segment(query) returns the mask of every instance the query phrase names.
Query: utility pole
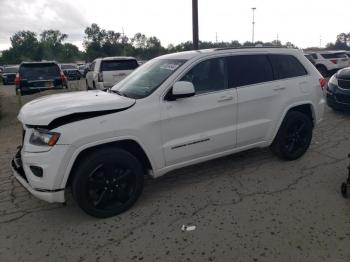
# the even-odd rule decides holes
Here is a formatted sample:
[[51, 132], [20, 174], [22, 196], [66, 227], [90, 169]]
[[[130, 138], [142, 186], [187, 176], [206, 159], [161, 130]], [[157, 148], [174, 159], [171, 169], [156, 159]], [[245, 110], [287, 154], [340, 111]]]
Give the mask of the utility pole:
[[256, 8], [254, 7], [252, 8], [251, 8], [253, 12], [253, 16], [252, 27], [252, 44], [254, 44], [254, 35], [255, 31], [254, 33], [255, 27], [255, 12]]
[[319, 46], [321, 49], [322, 47], [322, 35], [320, 33]]
[[192, 12], [193, 30], [193, 48], [194, 50], [198, 50], [199, 49], [199, 45], [198, 20], [198, 0], [192, 0]]
[[216, 44], [218, 42], [218, 38], [217, 33], [216, 31]]

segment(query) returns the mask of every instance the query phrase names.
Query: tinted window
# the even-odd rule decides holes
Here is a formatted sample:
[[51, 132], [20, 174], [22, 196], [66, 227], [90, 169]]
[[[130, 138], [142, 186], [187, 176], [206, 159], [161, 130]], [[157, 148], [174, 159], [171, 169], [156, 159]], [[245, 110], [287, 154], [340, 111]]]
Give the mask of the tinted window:
[[226, 88], [226, 79], [225, 75], [226, 67], [226, 63], [224, 58], [216, 58], [201, 62], [190, 70], [180, 81], [188, 81], [193, 83], [196, 93], [203, 93], [215, 91], [222, 90]]
[[273, 66], [274, 72], [276, 79], [281, 79], [295, 77], [304, 75], [308, 74], [304, 67], [294, 56], [290, 55], [269, 55], [270, 59]]
[[271, 65], [266, 55], [239, 55], [237, 56], [233, 56], [228, 58], [228, 64], [229, 86], [232, 87], [244, 86], [246, 85], [255, 84], [274, 80], [273, 79], [273, 74], [272, 70]]
[[344, 53], [324, 53], [320, 54], [326, 59], [342, 58], [347, 58], [346, 54]]
[[101, 71], [108, 71], [127, 70], [132, 70], [138, 67], [138, 64], [136, 60], [103, 60], [101, 64]]
[[3, 73], [17, 73], [18, 69], [18, 67], [5, 67]]
[[21, 65], [20, 70], [21, 79], [22, 78], [29, 80], [48, 80], [54, 78], [60, 77], [60, 70], [57, 64], [49, 63], [51, 64], [41, 63], [39, 64], [25, 64]]

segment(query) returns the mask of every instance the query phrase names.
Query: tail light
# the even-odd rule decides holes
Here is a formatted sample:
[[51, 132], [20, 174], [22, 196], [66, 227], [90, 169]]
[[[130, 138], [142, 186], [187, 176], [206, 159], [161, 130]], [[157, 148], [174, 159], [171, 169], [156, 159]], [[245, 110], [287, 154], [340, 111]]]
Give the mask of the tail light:
[[21, 81], [19, 73], [17, 73], [15, 79], [15, 85], [18, 86], [20, 85], [20, 79]]
[[101, 72], [99, 73], [98, 74], [98, 82], [103, 82], [103, 73]]
[[61, 70], [60, 72], [60, 76], [62, 83], [63, 84], [66, 80], [66, 78], [63, 72]]
[[337, 60], [336, 59], [331, 59], [330, 62], [334, 63], [332, 64], [337, 64]]
[[320, 86], [323, 91], [324, 87], [325, 86], [327, 81], [323, 78], [322, 78], [320, 79], [319, 80]]

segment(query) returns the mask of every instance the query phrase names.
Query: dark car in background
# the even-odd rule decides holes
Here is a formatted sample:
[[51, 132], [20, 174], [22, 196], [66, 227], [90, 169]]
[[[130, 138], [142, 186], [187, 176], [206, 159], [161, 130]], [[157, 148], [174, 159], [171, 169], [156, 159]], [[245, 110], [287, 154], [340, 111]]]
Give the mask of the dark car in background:
[[15, 80], [16, 74], [18, 71], [19, 66], [5, 66], [1, 75], [2, 80], [4, 85], [10, 85], [15, 83]]
[[60, 89], [67, 88], [67, 80], [64, 74], [61, 70], [57, 63], [53, 62], [25, 62], [20, 65], [15, 81], [16, 87], [16, 94], [21, 95], [25, 95], [51, 89]]
[[350, 111], [350, 66], [339, 71], [331, 77], [329, 81], [327, 86], [326, 93], [327, 102], [328, 106], [337, 111]]
[[77, 65], [73, 64], [61, 64], [60, 67], [64, 74], [68, 80], [80, 80], [81, 76], [81, 73], [80, 73], [78, 68]]

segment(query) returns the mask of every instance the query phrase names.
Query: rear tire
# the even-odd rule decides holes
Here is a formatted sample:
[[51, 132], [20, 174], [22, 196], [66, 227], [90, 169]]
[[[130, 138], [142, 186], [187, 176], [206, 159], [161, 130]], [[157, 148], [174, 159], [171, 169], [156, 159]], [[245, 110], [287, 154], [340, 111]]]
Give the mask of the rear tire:
[[281, 125], [279, 130], [270, 148], [279, 158], [287, 160], [294, 160], [300, 158], [308, 149], [312, 139], [312, 133], [313, 127], [311, 119], [303, 113], [296, 111], [292, 111], [287, 113], [287, 114]]
[[143, 189], [144, 175], [144, 169], [139, 161], [131, 154], [124, 150], [116, 148], [105, 148], [100, 150], [97, 150], [86, 157], [78, 164], [72, 183], [72, 193], [79, 206], [88, 214], [95, 217], [104, 218], [117, 215], [129, 209], [134, 204], [141, 194]]

